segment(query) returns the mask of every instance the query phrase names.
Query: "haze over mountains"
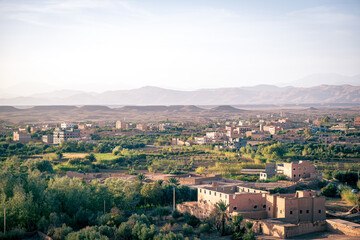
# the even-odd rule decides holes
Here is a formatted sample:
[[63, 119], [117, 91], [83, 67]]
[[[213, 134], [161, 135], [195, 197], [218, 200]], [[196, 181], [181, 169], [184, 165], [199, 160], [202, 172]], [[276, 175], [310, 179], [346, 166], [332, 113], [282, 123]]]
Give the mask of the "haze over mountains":
[[28, 97], [4, 98], [0, 99], [0, 105], [225, 105], [248, 104], [296, 104], [319, 103], [360, 103], [360, 86], [344, 85], [323, 85], [309, 88], [291, 87], [279, 87], [271, 85], [259, 85], [252, 87], [205, 89], [190, 91], [184, 91], [167, 89], [149, 86], [130, 90], [116, 90], [99, 93], [65, 90], [33, 95]]

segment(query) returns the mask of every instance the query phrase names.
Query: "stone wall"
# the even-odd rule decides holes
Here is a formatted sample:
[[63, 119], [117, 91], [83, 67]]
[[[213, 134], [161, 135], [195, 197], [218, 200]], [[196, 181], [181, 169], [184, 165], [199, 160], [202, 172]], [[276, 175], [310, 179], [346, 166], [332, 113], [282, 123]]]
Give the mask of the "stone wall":
[[317, 232], [326, 231], [327, 227], [326, 221], [320, 221], [312, 223], [310, 222], [306, 222], [295, 224], [287, 223], [274, 219], [275, 220], [269, 219], [265, 220], [257, 221], [251, 221], [254, 222], [253, 230], [258, 234], [261, 234], [273, 236], [281, 238], [286, 238], [298, 236], [310, 233]]
[[359, 236], [360, 238], [360, 224], [358, 224], [354, 223], [339, 219], [328, 219], [326, 220], [327, 224], [327, 230], [333, 232], [339, 232], [349, 236]]

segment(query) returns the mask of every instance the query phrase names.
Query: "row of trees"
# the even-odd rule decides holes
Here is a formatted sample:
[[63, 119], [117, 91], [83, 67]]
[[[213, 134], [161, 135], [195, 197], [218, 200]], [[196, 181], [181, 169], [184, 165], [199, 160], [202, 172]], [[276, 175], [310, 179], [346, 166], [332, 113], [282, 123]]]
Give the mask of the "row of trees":
[[[176, 191], [176, 198], [178, 202], [196, 199], [196, 191], [192, 190], [188, 186], [179, 185], [175, 182], [165, 182], [159, 181], [151, 183], [145, 183], [144, 179], [132, 182], [124, 182], [119, 179], [111, 178], [106, 180], [104, 184], [99, 184], [97, 181], [89, 183], [77, 178], [72, 179], [67, 177], [51, 176], [44, 174], [40, 171], [48, 171], [52, 168], [40, 160], [32, 160], [23, 161], [17, 158], [10, 158], [1, 164], [0, 177], [0, 206], [5, 206], [7, 214], [7, 226], [8, 230], [21, 228], [27, 231], [32, 231], [37, 229], [47, 232], [50, 228], [59, 227], [64, 223], [73, 229], [78, 229], [88, 226], [98, 225], [102, 223], [104, 216], [109, 213], [111, 209], [117, 209], [120, 221], [139, 209], [172, 204], [172, 195], [174, 187]], [[4, 221], [1, 215], [0, 222]], [[0, 230], [3, 231], [2, 225]]]

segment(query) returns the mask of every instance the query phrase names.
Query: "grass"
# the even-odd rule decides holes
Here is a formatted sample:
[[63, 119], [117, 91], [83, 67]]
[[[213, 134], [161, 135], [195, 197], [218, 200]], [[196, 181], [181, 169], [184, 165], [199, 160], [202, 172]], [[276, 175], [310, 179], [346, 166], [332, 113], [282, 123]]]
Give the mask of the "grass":
[[108, 161], [113, 160], [119, 157], [120, 156], [116, 156], [111, 153], [96, 153], [94, 154], [98, 162], [99, 161]]
[[344, 200], [340, 198], [326, 198], [326, 202], [325, 206], [327, 210], [338, 211], [342, 212], [346, 212], [350, 210], [353, 206], [353, 205]]

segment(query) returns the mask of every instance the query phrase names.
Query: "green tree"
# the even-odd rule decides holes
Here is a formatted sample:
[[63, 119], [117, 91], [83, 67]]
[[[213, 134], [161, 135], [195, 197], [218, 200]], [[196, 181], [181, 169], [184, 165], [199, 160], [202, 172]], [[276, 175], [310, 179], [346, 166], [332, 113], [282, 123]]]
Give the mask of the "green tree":
[[228, 208], [230, 205], [231, 204], [226, 204], [225, 202], [221, 200], [222, 201], [217, 202], [215, 205], [215, 206], [219, 211], [221, 215], [220, 214], [222, 226], [222, 235], [226, 234], [225, 233], [225, 223], [228, 217]]
[[146, 204], [155, 205], [160, 201], [162, 197], [162, 193], [163, 193], [160, 185], [156, 182], [153, 183], [145, 184], [141, 189], [140, 193], [144, 200]]
[[337, 194], [337, 188], [334, 184], [330, 183], [328, 185], [321, 189], [322, 196], [323, 195], [327, 197], [333, 197], [337, 196], [338, 192]]
[[62, 159], [63, 155], [63, 153], [59, 151], [57, 151], [56, 154], [56, 156], [59, 160]]
[[174, 177], [169, 178], [167, 181], [169, 184], [175, 185], [179, 185], [179, 180], [176, 178]]
[[143, 183], [146, 179], [145, 175], [141, 173], [140, 173], [137, 175], [136, 176], [137, 181], [141, 182], [140, 183], [140, 184], [144, 184]]
[[94, 154], [92, 153], [88, 154], [90, 155], [85, 156], [85, 159], [89, 160], [91, 162], [96, 162], [97, 160]]

